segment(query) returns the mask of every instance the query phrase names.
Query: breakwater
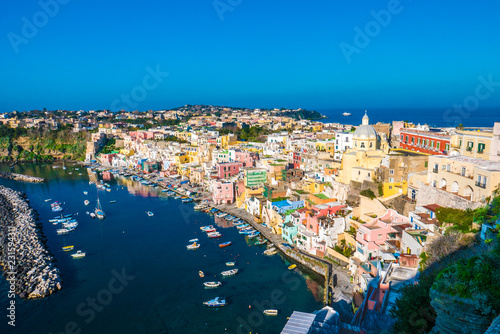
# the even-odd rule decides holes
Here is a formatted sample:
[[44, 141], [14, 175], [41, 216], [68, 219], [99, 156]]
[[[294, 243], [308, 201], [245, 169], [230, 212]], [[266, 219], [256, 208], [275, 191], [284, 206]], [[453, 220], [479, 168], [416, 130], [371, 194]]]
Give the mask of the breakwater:
[[54, 266], [54, 258], [46, 249], [42, 241], [43, 237], [40, 226], [35, 218], [36, 213], [28, 204], [23, 194], [6, 187], [0, 185], [0, 263], [3, 268], [4, 274], [10, 285], [10, 290], [24, 299], [33, 299], [45, 297], [61, 289], [62, 283], [59, 270]]
[[45, 178], [36, 177], [22, 174], [7, 172], [0, 172], [0, 177], [2, 178], [14, 180], [19, 181], [29, 182], [36, 183], [40, 183], [45, 182]]

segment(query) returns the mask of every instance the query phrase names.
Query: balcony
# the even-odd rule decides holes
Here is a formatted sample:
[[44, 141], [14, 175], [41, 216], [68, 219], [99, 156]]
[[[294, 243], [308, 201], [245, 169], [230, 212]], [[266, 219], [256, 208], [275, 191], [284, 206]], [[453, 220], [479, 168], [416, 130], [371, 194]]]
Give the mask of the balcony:
[[434, 168], [432, 169], [433, 173], [438, 173], [439, 171], [439, 169], [438, 168]]
[[484, 183], [476, 182], [475, 184], [476, 186], [484, 189], [486, 188], [486, 184]]

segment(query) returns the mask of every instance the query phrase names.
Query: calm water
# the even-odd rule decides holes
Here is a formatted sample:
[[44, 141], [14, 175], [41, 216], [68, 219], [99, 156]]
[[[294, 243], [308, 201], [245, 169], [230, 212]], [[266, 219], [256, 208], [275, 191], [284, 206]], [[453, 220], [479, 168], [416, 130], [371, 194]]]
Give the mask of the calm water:
[[[417, 109], [368, 109], [368, 115], [370, 119], [370, 123], [400, 121], [406, 120], [416, 124], [420, 123], [438, 127], [456, 127], [461, 123], [466, 127], [493, 127], [494, 122], [500, 122], [500, 108], [483, 108], [470, 112], [466, 110], [454, 110], [451, 106], [447, 108]], [[364, 109], [329, 109], [325, 110], [316, 110], [329, 118], [321, 120], [323, 122], [338, 122], [347, 124], [351, 124], [356, 126], [360, 124], [364, 113]], [[346, 111], [350, 112], [353, 116], [343, 116], [342, 113]]]
[[[75, 165], [66, 165], [67, 169], [54, 169], [49, 165], [19, 165], [13, 171], [49, 178], [49, 182], [42, 184], [21, 183], [0, 179], [0, 184], [27, 192], [31, 204], [38, 212], [43, 223], [49, 249], [55, 255], [64, 280], [64, 289], [43, 300], [26, 301], [16, 298], [16, 326], [14, 330], [6, 324], [7, 286], [5, 279], [0, 279], [0, 308], [6, 313], [1, 315], [0, 333], [70, 333], [75, 329], [85, 333], [251, 333], [279, 333], [293, 310], [311, 312], [322, 307], [323, 287], [314, 281], [310, 274], [287, 270], [288, 262], [279, 256], [267, 257], [263, 255], [264, 246], [254, 246], [233, 228], [217, 228], [223, 235], [221, 239], [209, 240], [199, 227], [214, 223], [214, 216], [193, 211], [193, 204], [181, 204], [180, 200], [166, 197], [158, 190], [153, 189], [127, 179], [112, 180], [112, 192], [99, 191], [99, 197], [107, 215], [104, 221], [93, 220], [84, 212], [93, 210], [97, 195], [96, 187], [88, 184], [89, 176], [85, 168]], [[64, 202], [64, 214], [78, 212], [79, 228], [65, 237], [56, 235], [57, 226], [47, 221], [55, 215], [50, 211], [50, 199]], [[219, 309], [208, 309], [201, 303], [217, 296], [226, 297], [229, 305]], [[74, 260], [60, 248], [66, 245], [75, 245], [75, 250], [81, 249], [88, 254], [83, 260]], [[232, 268], [224, 266], [226, 261], [235, 261], [240, 274], [223, 280], [219, 272]], [[198, 237], [202, 247], [196, 251], [186, 251], [187, 240]], [[259, 307], [280, 309], [278, 317], [264, 317]], [[202, 286], [204, 281], [222, 281], [222, 287], [208, 290]], [[220, 250], [218, 243], [232, 241], [232, 246]], [[205, 279], [198, 276], [198, 270], [205, 271]], [[87, 198], [92, 203], [86, 208], [83, 203]], [[155, 213], [153, 217], [146, 216], [149, 209]], [[9, 170], [8, 166], [0, 165], [0, 169]], [[110, 204], [109, 200], [116, 200], [117, 204]]]

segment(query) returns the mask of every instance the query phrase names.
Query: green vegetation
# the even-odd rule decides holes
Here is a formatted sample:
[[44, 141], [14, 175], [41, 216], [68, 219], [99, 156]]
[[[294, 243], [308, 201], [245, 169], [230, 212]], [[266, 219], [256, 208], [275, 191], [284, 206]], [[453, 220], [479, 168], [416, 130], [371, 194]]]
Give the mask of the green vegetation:
[[220, 129], [219, 132], [222, 135], [233, 133], [237, 135], [238, 140], [244, 141], [255, 142], [265, 142], [265, 136], [275, 132], [271, 131], [260, 126], [253, 126], [251, 127], [246, 127], [239, 129]]
[[360, 195], [367, 197], [371, 199], [377, 198], [376, 197], [374, 193], [371, 189], [365, 189], [360, 192]]
[[455, 230], [463, 233], [467, 233], [472, 231], [472, 226], [474, 215], [474, 211], [469, 209], [465, 210], [441, 207], [436, 210], [436, 217], [438, 221], [442, 224], [448, 224], [452, 225], [447, 229]]
[[86, 142], [89, 138], [89, 134], [84, 132], [73, 133], [71, 126], [67, 125], [55, 130], [50, 130], [46, 128], [20, 129], [14, 129], [1, 125], [0, 128], [0, 149], [2, 156], [1, 161], [12, 161], [16, 160], [23, 161], [49, 161], [55, 158], [63, 158], [79, 160], [83, 160], [85, 155], [86, 146]]
[[321, 193], [317, 193], [313, 195], [320, 199], [325, 199], [323, 200], [329, 199], [329, 197]]
[[432, 287], [440, 292], [455, 296], [474, 300], [476, 304], [476, 309], [485, 315], [489, 315], [493, 317], [499, 314], [500, 310], [500, 249], [498, 242], [495, 251], [485, 253], [466, 259], [462, 259], [454, 263], [439, 273]]
[[346, 240], [341, 240], [341, 246], [337, 245], [334, 246], [334, 250], [339, 253], [343, 255], [348, 258], [352, 257], [351, 256], [355, 251], [352, 246], [346, 245]]
[[384, 194], [383, 189], [383, 185], [384, 184], [380, 183], [378, 185], [378, 191], [379, 197], [383, 197]]
[[312, 120], [319, 119], [323, 118], [321, 114], [315, 111], [303, 110], [298, 110], [300, 111], [295, 111], [285, 112], [281, 115], [288, 117], [289, 117], [300, 120], [304, 120], [304, 119], [308, 120]]
[[108, 139], [105, 145], [100, 152], [102, 154], [108, 154], [118, 150], [115, 146], [116, 142], [116, 140], [114, 139]]

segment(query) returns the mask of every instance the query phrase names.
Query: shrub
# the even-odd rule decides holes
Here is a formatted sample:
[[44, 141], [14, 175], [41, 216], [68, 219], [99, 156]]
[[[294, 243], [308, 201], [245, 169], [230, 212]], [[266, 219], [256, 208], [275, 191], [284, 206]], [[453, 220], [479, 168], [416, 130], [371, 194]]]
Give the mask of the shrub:
[[371, 189], [365, 189], [360, 192], [360, 195], [367, 197], [371, 199], [377, 198], [376, 197], [374, 193]]

